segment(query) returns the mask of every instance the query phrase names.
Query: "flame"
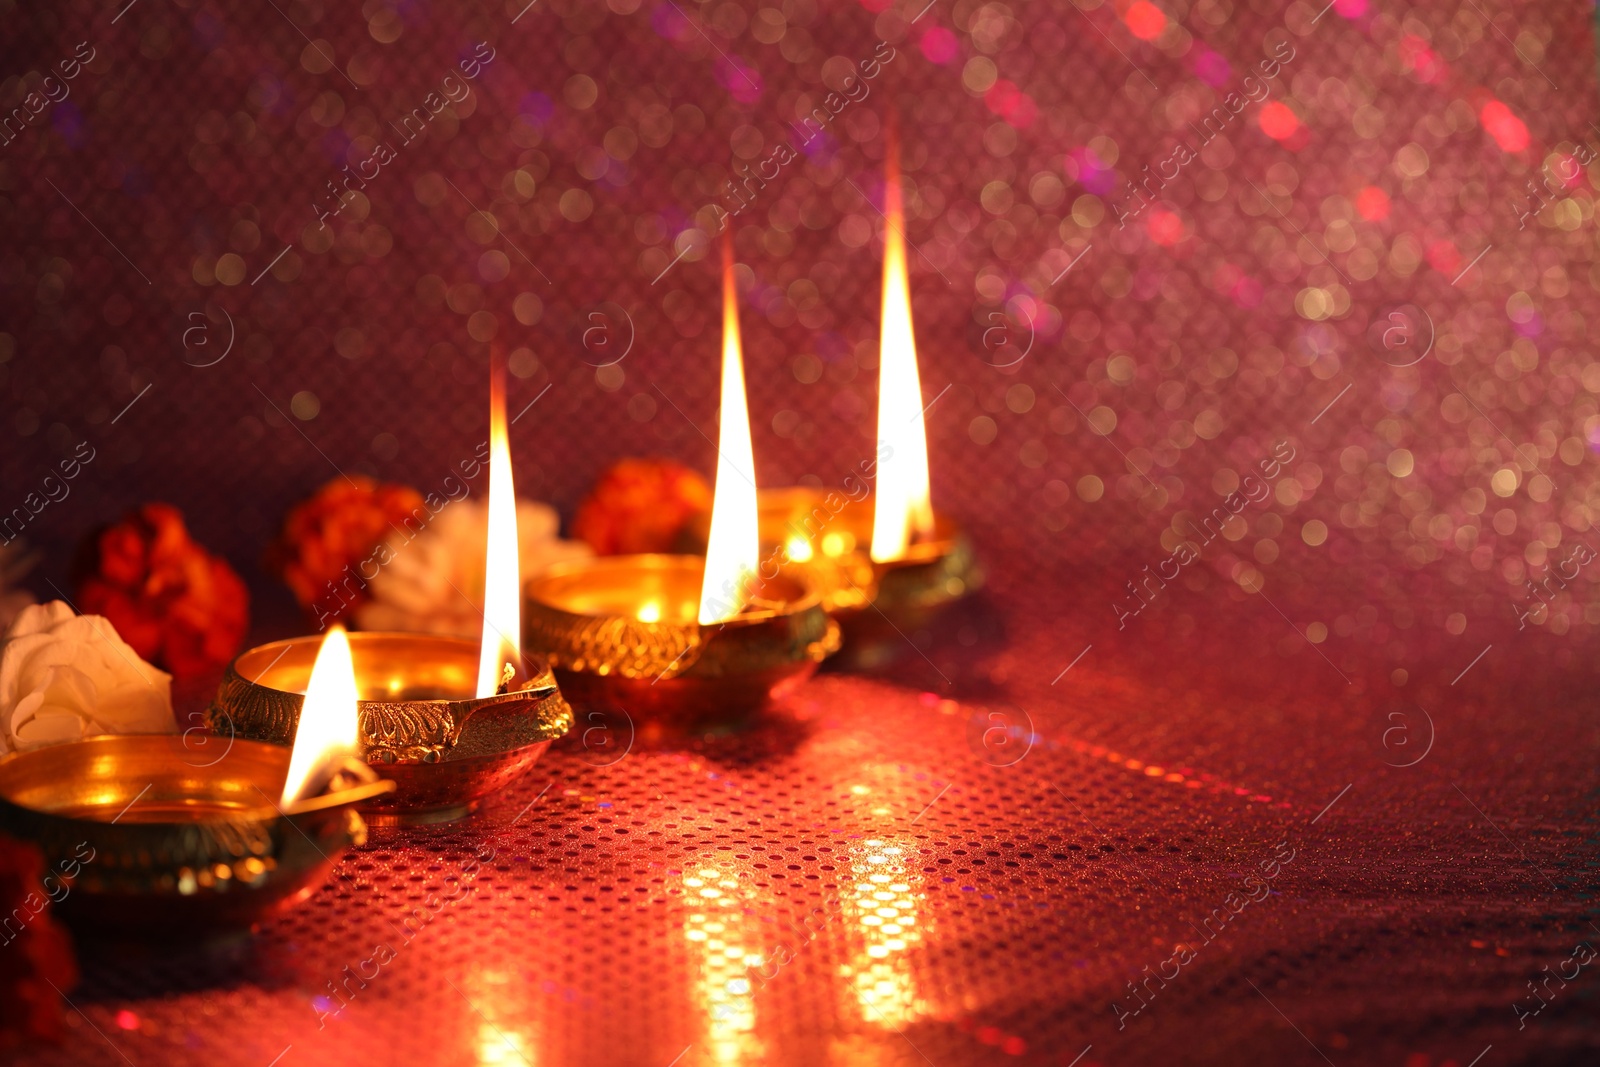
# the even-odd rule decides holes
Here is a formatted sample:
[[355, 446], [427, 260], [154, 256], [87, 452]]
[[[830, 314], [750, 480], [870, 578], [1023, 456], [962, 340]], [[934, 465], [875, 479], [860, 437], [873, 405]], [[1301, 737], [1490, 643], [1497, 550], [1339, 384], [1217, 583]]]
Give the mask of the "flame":
[[757, 571], [759, 556], [759, 531], [756, 487], [753, 482], [754, 463], [741, 352], [731, 241], [731, 235], [724, 243], [723, 286], [723, 342], [718, 457], [706, 563], [697, 621], [704, 626], [734, 617], [749, 601], [749, 583]]
[[323, 788], [333, 768], [349, 757], [359, 757], [358, 691], [349, 642], [343, 626], [332, 625], [318, 649], [303, 701], [282, 798], [283, 805], [295, 804]]
[[500, 685], [503, 666], [520, 662], [520, 585], [516, 507], [505, 414], [504, 364], [496, 359], [491, 377], [490, 447], [483, 631], [476, 696], [480, 698], [494, 695]]
[[914, 534], [928, 536], [934, 531], [922, 397], [913, 329], [904, 238], [904, 222], [897, 143], [891, 131], [886, 170], [885, 205], [886, 227], [881, 319], [878, 424], [879, 459], [871, 553], [873, 561], [884, 562], [902, 558]]

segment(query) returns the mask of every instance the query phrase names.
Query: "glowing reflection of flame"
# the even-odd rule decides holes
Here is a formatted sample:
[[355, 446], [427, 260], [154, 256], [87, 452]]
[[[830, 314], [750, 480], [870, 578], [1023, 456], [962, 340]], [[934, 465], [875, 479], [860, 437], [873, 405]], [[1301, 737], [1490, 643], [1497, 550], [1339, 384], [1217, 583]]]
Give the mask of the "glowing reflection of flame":
[[491, 382], [490, 449], [485, 577], [484, 622], [476, 696], [480, 698], [494, 695], [501, 682], [503, 665], [520, 663], [520, 584], [516, 506], [505, 414], [504, 364], [496, 359]]
[[914, 535], [930, 536], [933, 531], [928, 458], [922, 396], [913, 329], [904, 238], [904, 222], [897, 147], [892, 138], [888, 153], [885, 199], [885, 250], [881, 318], [878, 428], [879, 448], [887, 445], [891, 453], [878, 464], [871, 558], [882, 563], [903, 557]]
[[282, 797], [283, 805], [292, 804], [323, 788], [332, 770], [345, 759], [359, 755], [358, 691], [349, 643], [344, 628], [336, 624], [330, 627], [317, 653], [303, 702]]
[[486, 1020], [479, 1025], [476, 1037], [475, 1063], [482, 1067], [499, 1067], [503, 1065], [520, 1065], [530, 1067], [538, 1062], [529, 1041], [518, 1031], [507, 1026], [491, 1024]]
[[814, 553], [810, 542], [803, 538], [797, 537], [791, 537], [786, 544], [787, 558], [794, 562], [806, 562], [812, 559]]
[[736, 876], [704, 865], [685, 873], [686, 904], [690, 910], [684, 925], [684, 938], [701, 949], [699, 977], [695, 989], [707, 1016], [706, 1044], [715, 1063], [746, 1063], [754, 1048], [755, 1011], [750, 969], [762, 965], [762, 956], [745, 946], [746, 922]]
[[[541, 962], [524, 969], [503, 970], [488, 963], [478, 971], [470, 986], [463, 982], [450, 995], [464, 1014], [468, 1044], [467, 1057], [459, 1061], [478, 1067], [535, 1067], [543, 1060], [550, 1058], [550, 1044], [542, 1019], [550, 1004], [549, 997], [556, 984], [547, 978], [542, 984], [534, 977], [546, 964]], [[480, 851], [479, 862], [485, 861]]]
[[723, 294], [723, 339], [718, 457], [705, 569], [698, 615], [700, 625], [716, 623], [735, 616], [749, 601], [749, 583], [756, 573], [759, 559], [759, 522], [752, 447], [737, 314], [737, 299], [730, 238], [724, 245]]
[[852, 916], [865, 944], [864, 950], [847, 969], [853, 981], [856, 998], [866, 1020], [898, 1029], [923, 1012], [914, 981], [906, 963], [906, 953], [923, 938], [918, 923], [921, 875], [907, 863], [906, 849], [889, 841], [876, 839], [866, 841], [851, 857], [851, 884], [844, 888], [845, 913]]

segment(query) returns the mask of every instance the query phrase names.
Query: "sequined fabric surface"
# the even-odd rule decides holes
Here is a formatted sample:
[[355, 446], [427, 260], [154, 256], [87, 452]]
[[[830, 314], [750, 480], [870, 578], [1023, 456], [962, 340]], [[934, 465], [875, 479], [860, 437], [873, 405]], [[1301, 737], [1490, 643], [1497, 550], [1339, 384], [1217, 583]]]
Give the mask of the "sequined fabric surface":
[[306, 907], [231, 948], [85, 958], [66, 1045], [19, 1053], [19, 1063], [1055, 1064], [1354, 1063], [1471, 1067], [1595, 1062], [1596, 916], [1595, 532], [1600, 375], [1586, 332], [1595, 315], [1596, 59], [1589, 6], [1573, 3], [812, 2], [202, 3], [0, 5], [0, 522], [42, 554], [25, 585], [56, 597], [83, 534], [145, 500], [166, 500], [251, 583], [259, 639], [307, 628], [259, 563], [287, 507], [343, 472], [435, 490], [484, 437], [489, 346], [508, 354], [517, 487], [570, 513], [598, 472], [621, 455], [658, 453], [711, 470], [717, 383], [716, 231], [733, 226], [759, 482], [834, 486], [874, 449], [885, 129], [898, 121], [934, 499], [978, 544], [991, 584], [875, 678], [827, 672], [754, 724], [716, 737], [669, 738], [583, 721], [524, 781], [464, 824], [377, 834]]

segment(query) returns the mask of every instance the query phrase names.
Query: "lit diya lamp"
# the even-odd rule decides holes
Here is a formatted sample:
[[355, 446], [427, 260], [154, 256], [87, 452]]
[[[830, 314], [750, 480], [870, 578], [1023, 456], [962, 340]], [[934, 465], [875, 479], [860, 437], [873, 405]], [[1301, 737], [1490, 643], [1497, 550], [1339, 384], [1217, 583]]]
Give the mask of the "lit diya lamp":
[[[349, 636], [359, 701], [359, 755], [398, 787], [392, 795], [373, 799], [363, 809], [377, 824], [449, 821], [469, 813], [484, 798], [523, 774], [572, 724], [572, 713], [545, 664], [527, 665], [520, 654], [520, 613], [515, 502], [506, 423], [503, 366], [497, 360], [491, 387], [490, 453], [483, 637], [480, 643], [435, 635], [369, 632]], [[211, 732], [283, 744], [293, 741], [317, 645], [313, 636], [261, 645], [242, 654], [229, 668], [208, 714]]]
[[740, 343], [731, 244], [725, 241], [723, 263], [723, 331], [719, 443], [707, 556], [647, 554], [606, 557], [561, 563], [529, 582], [526, 591], [529, 648], [546, 656], [565, 690], [576, 703], [623, 709], [664, 720], [690, 721], [751, 711], [799, 686], [838, 645], [838, 628], [822, 607], [821, 598], [805, 581], [764, 563], [760, 556], [754, 466]]
[[305, 700], [304, 725], [292, 748], [235, 738], [215, 761], [198, 762], [184, 735], [134, 734], [100, 736], [11, 755], [0, 762], [0, 831], [36, 844], [67, 889], [57, 900], [65, 918], [126, 938], [200, 931], [210, 934], [242, 930], [311, 896], [347, 847], [365, 843], [367, 827], [354, 809], [393, 792], [395, 786], [352, 757], [356, 749], [356, 690], [345, 633], [335, 626], [317, 652]]
[[[761, 536], [766, 553], [809, 570], [828, 607], [843, 624], [845, 662], [866, 667], [890, 659], [903, 646], [904, 636], [930, 622], [940, 610], [981, 586], [983, 579], [972, 544], [951, 520], [934, 512], [931, 502], [924, 410], [913, 327], [904, 235], [904, 216], [896, 140], [890, 133], [885, 194], [885, 251], [881, 311], [877, 453], [832, 491], [792, 487], [764, 491], [760, 496]], [[876, 492], [868, 498], [865, 480], [876, 480]]]

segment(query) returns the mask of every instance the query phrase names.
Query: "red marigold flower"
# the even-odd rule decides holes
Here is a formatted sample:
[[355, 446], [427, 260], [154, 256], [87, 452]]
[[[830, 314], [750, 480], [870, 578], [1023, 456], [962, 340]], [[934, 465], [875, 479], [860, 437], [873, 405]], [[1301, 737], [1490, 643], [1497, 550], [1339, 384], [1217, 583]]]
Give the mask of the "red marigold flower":
[[[267, 566], [288, 584], [300, 606], [311, 614], [322, 604], [319, 626], [342, 617], [367, 601], [366, 582], [359, 577], [353, 585], [342, 581], [409, 517], [425, 503], [418, 491], [405, 485], [382, 483], [360, 476], [334, 478], [288, 512], [278, 539], [268, 551]], [[330, 582], [339, 587], [330, 593]]]
[[700, 474], [669, 460], [654, 458], [627, 458], [606, 469], [578, 509], [572, 528], [573, 536], [587, 542], [600, 555], [661, 552], [704, 552], [712, 500], [712, 488]]
[[202, 675], [227, 663], [237, 653], [248, 627], [248, 593], [242, 581], [223, 559], [212, 555], [191, 539], [180, 512], [169, 504], [146, 504], [91, 538], [80, 552], [77, 587], [81, 612], [106, 616], [120, 635], [141, 657], [181, 678]]
[[[0, 946], [0, 1049], [11, 1048], [28, 1039], [59, 1040], [64, 1031], [60, 994], [76, 983], [78, 975], [70, 940], [48, 911], [51, 903], [42, 881], [45, 868], [42, 854], [32, 846], [0, 835], [0, 913], [12, 919], [4, 935], [8, 940]], [[14, 921], [19, 917], [24, 919], [19, 931]]]

